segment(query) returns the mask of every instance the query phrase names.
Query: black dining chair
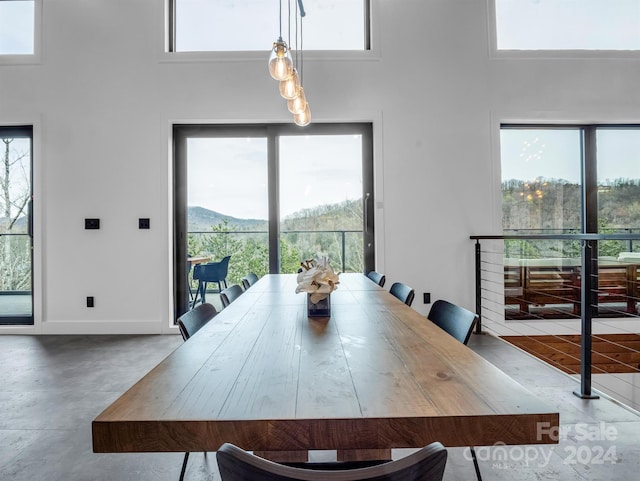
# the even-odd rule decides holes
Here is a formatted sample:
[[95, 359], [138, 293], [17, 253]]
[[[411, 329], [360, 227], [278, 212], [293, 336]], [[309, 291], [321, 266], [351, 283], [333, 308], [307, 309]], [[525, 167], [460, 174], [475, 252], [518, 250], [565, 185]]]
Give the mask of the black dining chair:
[[[178, 318], [177, 322], [184, 341], [189, 339], [217, 315], [217, 311], [214, 306], [208, 303], [203, 303], [188, 311]], [[183, 481], [190, 453], [186, 451], [183, 461], [179, 481]]]
[[461, 342], [466, 345], [468, 342], [475, 324], [478, 318], [477, 314], [466, 309], [444, 300], [436, 300], [432, 306], [427, 317], [432, 322]]
[[218, 284], [218, 292], [222, 292], [222, 287], [227, 288], [226, 278], [228, 273], [228, 269], [229, 261], [231, 256], [226, 256], [221, 261], [203, 264], [198, 264], [193, 267], [193, 279], [198, 281], [198, 285], [192, 305], [195, 306], [199, 294], [201, 303], [206, 303], [206, 295], [207, 283], [214, 282]]
[[220, 293], [220, 297], [222, 304], [223, 308], [227, 307], [241, 295], [243, 291], [240, 285], [235, 284], [225, 289]]
[[383, 464], [359, 469], [341, 470], [317, 470], [292, 467], [270, 461], [247, 452], [232, 444], [225, 443], [218, 450], [216, 456], [220, 474], [222, 481], [374, 481], [442, 481], [447, 458], [446, 448], [440, 442], [435, 442], [405, 457]]
[[[477, 314], [466, 309], [444, 300], [436, 300], [432, 306], [427, 317], [432, 322], [459, 341], [465, 345], [468, 343], [474, 326], [478, 318]], [[482, 481], [481, 475], [475, 450], [472, 445], [470, 449], [475, 470], [478, 481]]]
[[415, 292], [412, 288], [405, 284], [397, 282], [392, 285], [390, 289], [390, 293], [406, 304], [407, 306], [411, 306], [415, 296]]
[[255, 273], [251, 272], [241, 279], [243, 287], [245, 291], [254, 284], [258, 281], [258, 277]]
[[383, 275], [375, 271], [370, 271], [366, 276], [381, 287], [385, 287], [384, 286], [386, 279], [385, 275]]
[[213, 318], [217, 313], [217, 309], [211, 304], [205, 303], [197, 306], [179, 317], [177, 321], [181, 335], [182, 333], [183, 340], [187, 340]]

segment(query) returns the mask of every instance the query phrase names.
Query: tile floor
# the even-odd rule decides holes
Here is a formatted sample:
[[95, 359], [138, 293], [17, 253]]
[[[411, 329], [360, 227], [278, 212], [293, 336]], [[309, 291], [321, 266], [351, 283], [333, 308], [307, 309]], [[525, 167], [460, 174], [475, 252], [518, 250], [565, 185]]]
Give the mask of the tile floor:
[[[505, 321], [503, 317], [491, 314], [483, 318], [483, 330], [496, 336], [545, 335], [560, 335], [579, 334], [581, 330], [580, 319], [546, 320], [509, 320]], [[615, 398], [636, 410], [640, 411], [640, 373], [626, 374], [592, 374], [592, 386]], [[640, 318], [612, 318], [592, 319], [592, 331], [595, 334], [640, 333]]]
[[[0, 481], [153, 481], [178, 479], [182, 453], [116, 454], [93, 454], [91, 448], [91, 421], [105, 407], [181, 343], [180, 336], [0, 336]], [[578, 386], [576, 380], [552, 368], [491, 335], [473, 335], [469, 346], [561, 412], [562, 434], [560, 444], [551, 446], [516, 446], [477, 448], [484, 480], [603, 480], [636, 481], [640, 470], [640, 415], [604, 397], [598, 400], [583, 400], [571, 394]], [[464, 481], [476, 479], [465, 448], [450, 448], [445, 481]], [[213, 453], [206, 455], [192, 454], [186, 481], [219, 481]], [[394, 456], [402, 456], [406, 450], [395, 450]]]

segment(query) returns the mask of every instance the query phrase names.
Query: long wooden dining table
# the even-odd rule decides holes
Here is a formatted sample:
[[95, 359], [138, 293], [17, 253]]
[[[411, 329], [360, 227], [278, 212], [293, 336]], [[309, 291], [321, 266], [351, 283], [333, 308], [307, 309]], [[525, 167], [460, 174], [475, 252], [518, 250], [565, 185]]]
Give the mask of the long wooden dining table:
[[276, 460], [305, 460], [308, 450], [337, 450], [344, 459], [372, 459], [393, 448], [418, 448], [438, 440], [446, 446], [476, 446], [500, 444], [552, 444], [558, 441], [552, 434], [559, 423], [559, 413], [496, 367], [361, 274], [341, 274], [339, 288], [331, 294], [331, 318], [307, 318], [306, 294], [295, 294], [295, 275], [266, 275], [108, 407], [92, 423], [94, 453], [119, 452], [214, 451], [226, 441]]

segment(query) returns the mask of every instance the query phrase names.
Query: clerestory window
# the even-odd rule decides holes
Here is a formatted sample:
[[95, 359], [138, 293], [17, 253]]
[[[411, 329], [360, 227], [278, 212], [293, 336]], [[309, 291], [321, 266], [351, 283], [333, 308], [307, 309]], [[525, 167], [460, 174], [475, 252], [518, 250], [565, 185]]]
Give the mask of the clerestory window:
[[[169, 52], [196, 52], [255, 51], [269, 50], [279, 33], [281, 24], [283, 39], [294, 46], [288, 39], [295, 39], [295, 22], [298, 0], [283, 0], [279, 2], [272, 0], [169, 0]], [[303, 32], [304, 50], [369, 50], [369, 0], [303, 0], [303, 6], [306, 14], [303, 21]]]
[[496, 41], [498, 50], [584, 50], [588, 51], [607, 50], [613, 51], [640, 50], [640, 0], [494, 0]]
[[0, 55], [33, 55], [35, 51], [35, 0], [0, 0]]

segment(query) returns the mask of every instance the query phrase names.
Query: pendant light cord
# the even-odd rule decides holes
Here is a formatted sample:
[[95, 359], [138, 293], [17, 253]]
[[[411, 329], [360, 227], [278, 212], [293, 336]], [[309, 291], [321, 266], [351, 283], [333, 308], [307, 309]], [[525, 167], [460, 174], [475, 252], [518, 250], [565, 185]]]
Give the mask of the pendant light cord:
[[279, 38], [282, 39], [282, 0], [279, 0]]

